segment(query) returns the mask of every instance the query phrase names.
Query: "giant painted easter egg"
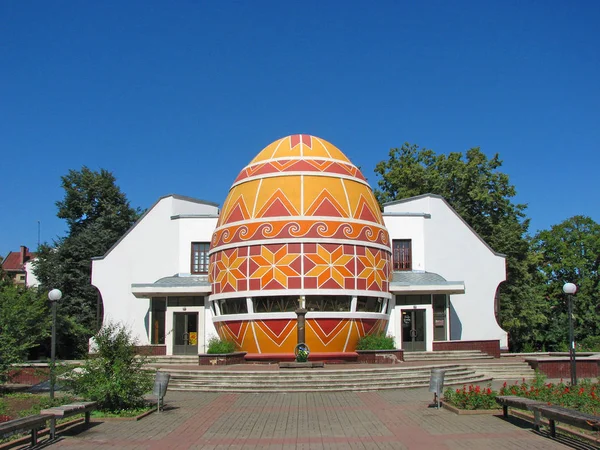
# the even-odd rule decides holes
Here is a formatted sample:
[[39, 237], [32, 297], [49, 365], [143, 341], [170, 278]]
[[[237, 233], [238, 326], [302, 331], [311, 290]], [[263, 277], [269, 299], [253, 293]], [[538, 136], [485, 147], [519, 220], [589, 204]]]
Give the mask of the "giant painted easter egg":
[[240, 349], [254, 354], [277, 353], [292, 353], [297, 342], [295, 310], [302, 304], [307, 308], [306, 341], [312, 352], [352, 352], [359, 337], [386, 328], [388, 319], [389, 282], [391, 274], [391, 253], [389, 237], [372, 190], [361, 173], [339, 149], [325, 140], [309, 135], [292, 135], [278, 140], [264, 148], [237, 176], [224, 203], [211, 243], [209, 277], [212, 284], [211, 304], [215, 325], [221, 337], [234, 340]]

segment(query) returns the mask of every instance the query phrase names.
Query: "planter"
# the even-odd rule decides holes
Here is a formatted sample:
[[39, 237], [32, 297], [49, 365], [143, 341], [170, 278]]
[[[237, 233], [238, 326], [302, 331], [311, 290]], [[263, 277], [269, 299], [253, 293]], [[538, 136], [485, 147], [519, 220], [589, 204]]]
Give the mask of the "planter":
[[456, 414], [461, 415], [502, 415], [503, 413], [502, 409], [482, 409], [470, 410], [460, 409], [452, 405], [442, 401], [442, 407]]
[[399, 363], [404, 361], [402, 349], [390, 349], [386, 350], [355, 350], [358, 355], [357, 362], [365, 364], [394, 364]]
[[449, 351], [472, 350], [478, 350], [496, 358], [500, 358], [500, 345], [499, 340], [461, 340], [459, 341], [455, 340], [453, 341], [439, 341], [433, 342], [433, 351]]
[[246, 352], [233, 352], [235, 353], [219, 354], [199, 354], [199, 365], [209, 366], [212, 365], [225, 365], [244, 364]]

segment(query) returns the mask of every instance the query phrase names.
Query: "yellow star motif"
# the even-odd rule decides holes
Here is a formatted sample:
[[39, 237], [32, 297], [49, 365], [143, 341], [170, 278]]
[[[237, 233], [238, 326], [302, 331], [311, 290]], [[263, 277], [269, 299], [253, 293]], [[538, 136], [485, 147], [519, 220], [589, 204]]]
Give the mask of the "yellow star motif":
[[304, 276], [316, 276], [319, 288], [328, 280], [333, 279], [340, 287], [344, 288], [344, 278], [353, 276], [352, 272], [345, 265], [352, 260], [353, 256], [343, 254], [343, 246], [339, 246], [330, 253], [322, 245], [317, 245], [317, 253], [305, 255], [316, 265], [307, 272]]
[[237, 288], [237, 281], [244, 278], [243, 273], [238, 269], [245, 261], [245, 257], [238, 257], [238, 251], [236, 248], [228, 258], [225, 252], [221, 253], [221, 259], [216, 262], [217, 274], [216, 282], [221, 284], [222, 291], [228, 283], [235, 291]]
[[366, 279], [368, 288], [375, 282], [381, 290], [383, 287], [383, 281], [387, 280], [385, 269], [387, 261], [381, 256], [381, 252], [377, 251], [373, 253], [369, 248], [365, 248], [365, 256], [358, 256], [359, 260], [364, 266], [364, 268], [358, 276], [358, 277]]
[[279, 250], [272, 252], [267, 248], [263, 246], [261, 249], [261, 254], [253, 257], [253, 260], [259, 267], [251, 274], [252, 278], [260, 278], [261, 282], [261, 288], [265, 287], [268, 283], [274, 279], [278, 282], [285, 288], [287, 288], [287, 281], [289, 276], [299, 276], [299, 273], [289, 265], [300, 255], [296, 254], [288, 254], [287, 246], [282, 246]]

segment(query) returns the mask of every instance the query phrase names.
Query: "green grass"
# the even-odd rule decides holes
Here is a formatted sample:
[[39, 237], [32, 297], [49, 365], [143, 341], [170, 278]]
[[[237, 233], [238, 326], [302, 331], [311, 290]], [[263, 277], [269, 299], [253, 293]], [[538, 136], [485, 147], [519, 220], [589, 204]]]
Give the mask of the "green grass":
[[91, 417], [98, 418], [129, 418], [136, 417], [147, 412], [157, 408], [151, 404], [146, 406], [141, 408], [130, 409], [113, 412], [107, 411], [96, 410], [91, 413]]

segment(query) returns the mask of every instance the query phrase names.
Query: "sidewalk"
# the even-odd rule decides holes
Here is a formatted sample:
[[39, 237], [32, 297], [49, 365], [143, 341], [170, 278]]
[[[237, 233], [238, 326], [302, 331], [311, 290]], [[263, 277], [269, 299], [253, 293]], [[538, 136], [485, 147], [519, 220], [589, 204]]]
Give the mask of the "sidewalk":
[[137, 422], [128, 421], [93, 423], [90, 428], [60, 435], [60, 440], [49, 448], [58, 449], [188, 450], [193, 449], [424, 449], [565, 449], [570, 442], [564, 438], [562, 443], [532, 431], [529, 423], [513, 417], [507, 421], [498, 416], [484, 415], [459, 416], [447, 411], [427, 407], [433, 398], [427, 389], [420, 388], [372, 392], [309, 393], [287, 394], [232, 394], [180, 392], [168, 392], [166, 397], [167, 411], [153, 414]]

